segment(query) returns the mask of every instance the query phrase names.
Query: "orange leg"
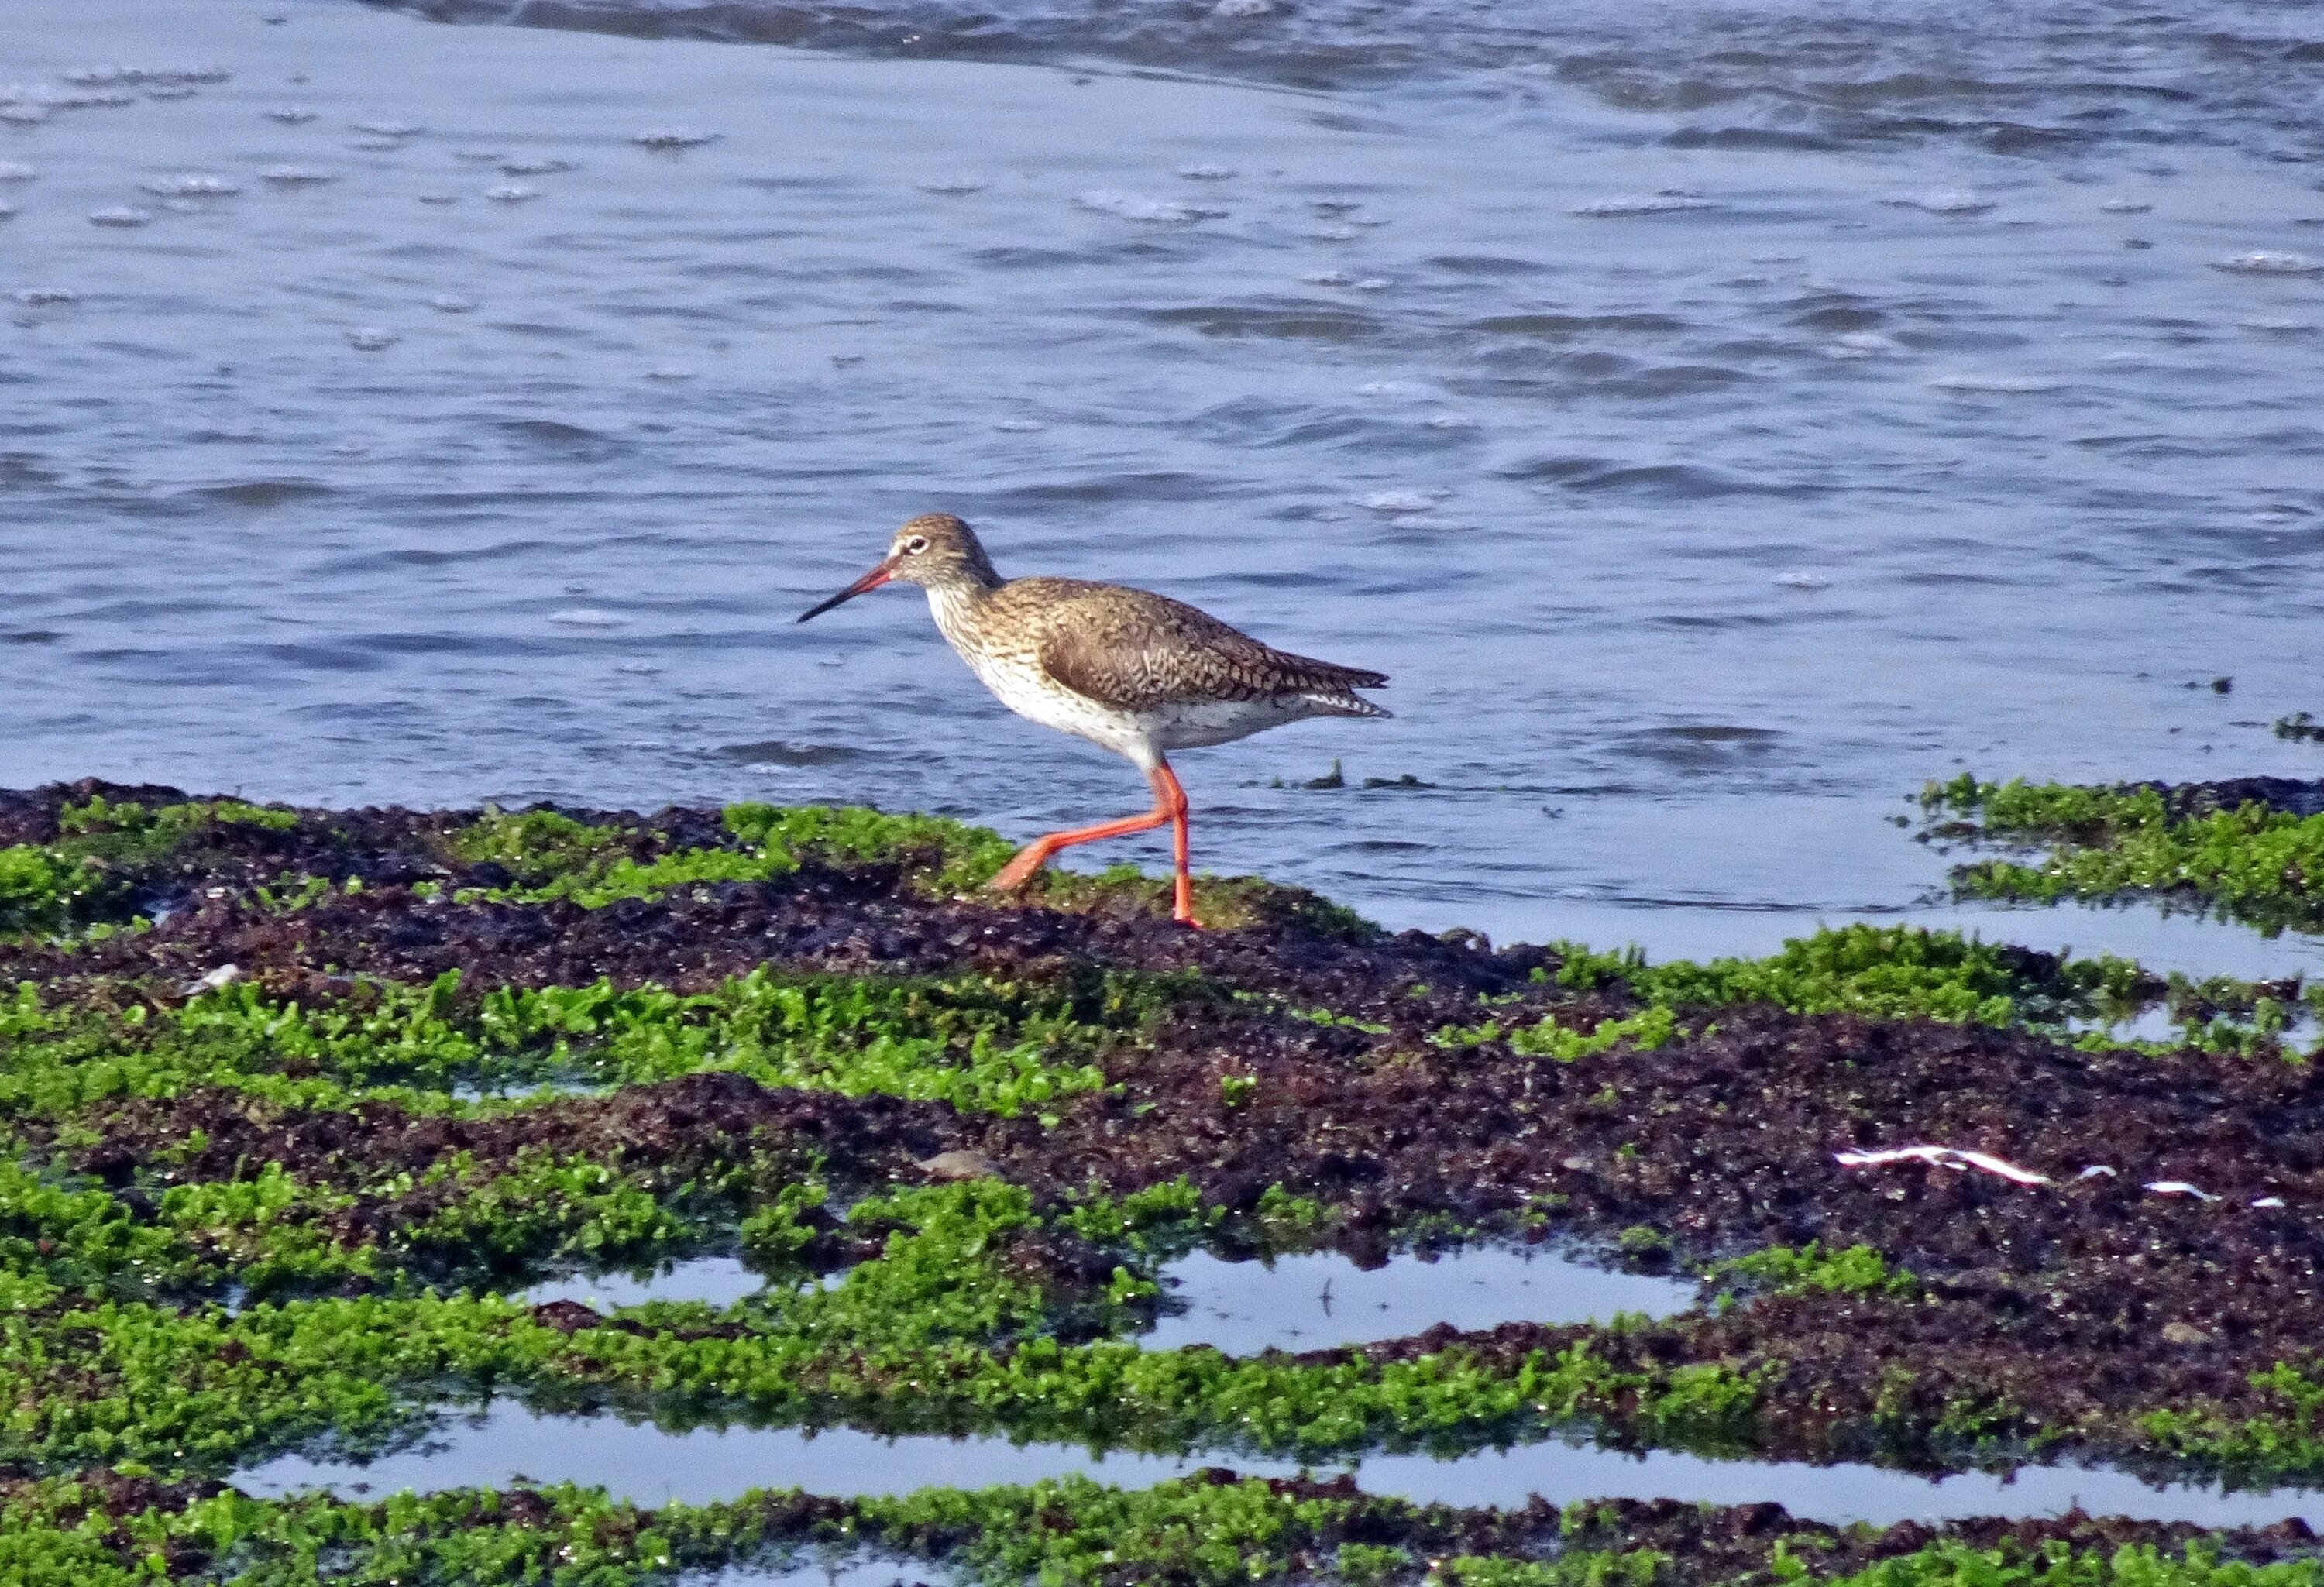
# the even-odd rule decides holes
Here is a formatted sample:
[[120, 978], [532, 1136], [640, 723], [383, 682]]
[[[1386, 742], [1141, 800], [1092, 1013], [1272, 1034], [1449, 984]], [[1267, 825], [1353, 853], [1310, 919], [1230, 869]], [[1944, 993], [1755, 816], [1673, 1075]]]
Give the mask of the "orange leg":
[[992, 889], [1008, 891], [1022, 886], [1060, 850], [1079, 844], [1147, 831], [1167, 823], [1173, 825], [1175, 872], [1174, 918], [1191, 927], [1200, 926], [1194, 915], [1189, 858], [1188, 801], [1172, 770], [1163, 763], [1148, 774], [1157, 801], [1154, 809], [1140, 815], [1046, 835], [1023, 848], [988, 884]]

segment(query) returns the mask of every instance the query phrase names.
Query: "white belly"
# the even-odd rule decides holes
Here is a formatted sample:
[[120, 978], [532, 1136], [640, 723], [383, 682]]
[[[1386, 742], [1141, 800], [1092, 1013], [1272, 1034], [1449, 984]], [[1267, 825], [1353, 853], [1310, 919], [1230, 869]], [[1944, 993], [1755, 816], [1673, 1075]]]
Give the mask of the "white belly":
[[1139, 715], [1109, 707], [1057, 687], [1029, 662], [970, 653], [963, 656], [993, 696], [1014, 713], [1040, 724], [1080, 737], [1130, 759], [1144, 769], [1157, 762], [1161, 752], [1175, 745], [1156, 741]]

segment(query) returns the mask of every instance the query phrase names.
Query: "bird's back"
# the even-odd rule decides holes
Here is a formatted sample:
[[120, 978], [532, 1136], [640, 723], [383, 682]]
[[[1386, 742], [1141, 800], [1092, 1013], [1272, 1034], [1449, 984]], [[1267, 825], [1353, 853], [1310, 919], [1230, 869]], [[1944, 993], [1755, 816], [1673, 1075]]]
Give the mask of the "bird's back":
[[1302, 700], [1335, 714], [1375, 715], [1387, 713], [1351, 691], [1387, 684], [1385, 675], [1278, 650], [1182, 602], [1126, 586], [1055, 577], [1028, 577], [1009, 582], [984, 597], [973, 617], [978, 639], [1018, 651], [1056, 683], [1104, 706], [1141, 715], [1199, 704]]

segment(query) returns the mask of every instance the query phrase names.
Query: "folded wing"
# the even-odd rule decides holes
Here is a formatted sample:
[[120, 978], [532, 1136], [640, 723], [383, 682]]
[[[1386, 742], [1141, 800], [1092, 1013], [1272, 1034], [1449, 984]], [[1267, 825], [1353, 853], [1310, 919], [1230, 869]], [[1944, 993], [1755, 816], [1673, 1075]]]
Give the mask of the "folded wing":
[[1119, 709], [1145, 713], [1179, 705], [1214, 701], [1302, 700], [1323, 711], [1355, 715], [1386, 715], [1386, 712], [1352, 691], [1387, 685], [1386, 675], [1277, 650], [1183, 603], [1148, 592], [1086, 586], [1087, 594], [1055, 602], [1036, 652], [1041, 668], [1055, 681], [1091, 700]]

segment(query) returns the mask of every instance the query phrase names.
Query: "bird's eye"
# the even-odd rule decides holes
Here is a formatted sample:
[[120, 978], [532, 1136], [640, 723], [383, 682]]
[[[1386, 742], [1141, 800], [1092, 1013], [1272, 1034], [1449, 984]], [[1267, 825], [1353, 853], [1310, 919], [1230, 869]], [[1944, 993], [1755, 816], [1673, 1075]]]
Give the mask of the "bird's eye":
[[910, 554], [920, 554], [927, 549], [929, 542], [925, 537], [914, 536], [904, 542], [904, 549]]

